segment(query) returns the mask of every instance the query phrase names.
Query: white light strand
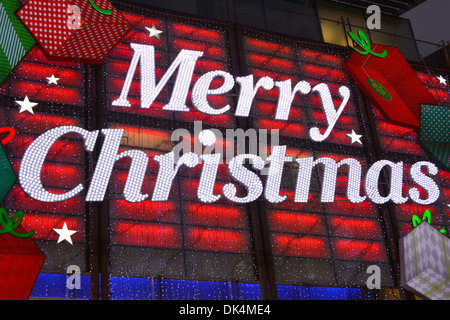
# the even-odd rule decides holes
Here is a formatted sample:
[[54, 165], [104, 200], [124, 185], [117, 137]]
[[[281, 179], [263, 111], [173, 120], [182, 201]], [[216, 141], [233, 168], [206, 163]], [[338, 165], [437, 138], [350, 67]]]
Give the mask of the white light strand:
[[[212, 71], [203, 75], [198, 79], [193, 88], [192, 95], [192, 101], [194, 105], [199, 111], [209, 115], [218, 115], [222, 114], [226, 112], [230, 109], [230, 104], [218, 109], [211, 107], [208, 101], [208, 95], [220, 95], [230, 91], [234, 87], [235, 83], [233, 76], [227, 72], [223, 71]], [[221, 77], [224, 81], [221, 87], [214, 89], [209, 89], [212, 81], [217, 77]]]
[[130, 107], [131, 105], [127, 99], [129, 90], [139, 61], [141, 61], [140, 71], [141, 83], [141, 108], [147, 109], [151, 106], [171, 77], [179, 67], [171, 98], [168, 104], [163, 107], [163, 110], [188, 112], [189, 108], [185, 105], [190, 85], [197, 60], [203, 55], [203, 52], [182, 49], [169, 68], [156, 86], [155, 63], [155, 48], [150, 45], [145, 45], [132, 43], [131, 48], [135, 51], [119, 98], [112, 102], [112, 106]]
[[41, 179], [41, 172], [46, 156], [54, 143], [65, 134], [74, 133], [80, 134], [84, 138], [86, 150], [92, 152], [98, 136], [99, 131], [90, 132], [84, 129], [72, 126], [56, 127], [48, 131], [36, 138], [26, 151], [23, 157], [19, 171], [19, 181], [24, 192], [34, 199], [43, 202], [59, 202], [68, 200], [76, 195], [84, 189], [83, 185], [79, 184], [71, 190], [62, 194], [54, 194], [49, 192], [43, 187]]
[[330, 134], [349, 100], [350, 96], [350, 90], [345, 86], [341, 86], [339, 89], [339, 94], [343, 99], [341, 104], [337, 111], [336, 111], [329, 87], [326, 84], [322, 83], [315, 86], [312, 90], [313, 92], [317, 91], [319, 94], [325, 114], [327, 120], [328, 126], [324, 134], [321, 134], [318, 127], [311, 128], [309, 132], [310, 136], [314, 141], [321, 142], [325, 140]]
[[274, 86], [274, 80], [271, 78], [266, 76], [261, 78], [257, 81], [256, 86], [254, 83], [254, 79], [253, 75], [249, 75], [245, 77], [237, 77], [235, 81], [240, 84], [241, 88], [235, 115], [238, 117], [248, 117], [249, 115], [252, 104], [258, 90], [258, 89], [262, 88], [267, 91], [272, 89]]
[[422, 162], [418, 162], [413, 165], [410, 170], [410, 175], [414, 182], [425, 189], [428, 194], [428, 199], [424, 200], [420, 199], [420, 194], [417, 188], [411, 188], [409, 191], [409, 195], [414, 202], [424, 205], [428, 205], [433, 203], [437, 201], [440, 195], [440, 191], [438, 186], [436, 182], [429, 177], [422, 173], [421, 168], [426, 167], [429, 175], [434, 175], [438, 174], [438, 168], [434, 164], [429, 162], [424, 161]]
[[155, 186], [153, 195], [152, 196], [152, 201], [156, 202], [159, 201], [167, 201], [169, 196], [172, 185], [176, 175], [179, 169], [183, 164], [190, 168], [194, 168], [199, 162], [199, 157], [195, 153], [191, 152], [182, 155], [178, 162], [177, 162], [175, 166], [174, 153], [173, 151], [164, 155], [160, 155], [154, 156], [154, 160], [159, 163], [159, 168]]
[[228, 165], [228, 170], [232, 177], [243, 184], [247, 190], [247, 195], [243, 198], [237, 197], [237, 187], [232, 183], [225, 184], [222, 190], [224, 196], [231, 201], [239, 203], [248, 203], [257, 199], [263, 193], [263, 185], [258, 175], [246, 168], [244, 165], [245, 160], [249, 159], [254, 169], [260, 170], [264, 168], [265, 162], [261, 157], [250, 154], [241, 154], [233, 158]]
[[[365, 190], [367, 195], [374, 203], [379, 204], [383, 204], [391, 200], [396, 204], [401, 204], [406, 202], [408, 198], [402, 196], [403, 168], [403, 162], [396, 163], [386, 160], [381, 160], [374, 163], [369, 169], [366, 175], [365, 184]], [[379, 188], [379, 180], [382, 169], [387, 166], [391, 168], [390, 177], [390, 190], [388, 195], [384, 197], [380, 195]]]
[[302, 81], [298, 82], [294, 88], [292, 89], [291, 79], [287, 79], [289, 80], [275, 82], [275, 86], [279, 88], [279, 97], [278, 104], [275, 117], [276, 120], [288, 120], [289, 115], [292, 104], [296, 94], [298, 91], [302, 94], [306, 94], [310, 93], [311, 89], [311, 85], [306, 81]]
[[272, 203], [281, 203], [287, 199], [287, 195], [280, 196], [281, 181], [285, 162], [292, 162], [294, 158], [290, 157], [286, 157], [286, 148], [288, 148], [284, 145], [282, 146], [272, 146], [272, 153], [267, 159], [270, 163], [267, 180], [265, 187], [265, 193], [264, 193], [266, 200]]
[[321, 202], [326, 203], [334, 202], [337, 174], [339, 167], [343, 165], [348, 165], [349, 169], [347, 191], [347, 198], [352, 203], [361, 203], [367, 198], [360, 195], [361, 171], [362, 171], [361, 164], [359, 161], [353, 158], [348, 158], [344, 159], [338, 163], [334, 160], [330, 158], [320, 158], [314, 161], [315, 160], [311, 157], [295, 159], [298, 164], [298, 173], [296, 190], [295, 191], [294, 202], [306, 203], [308, 201], [312, 172], [313, 167], [318, 164], [323, 164], [324, 168], [323, 183], [322, 187]]

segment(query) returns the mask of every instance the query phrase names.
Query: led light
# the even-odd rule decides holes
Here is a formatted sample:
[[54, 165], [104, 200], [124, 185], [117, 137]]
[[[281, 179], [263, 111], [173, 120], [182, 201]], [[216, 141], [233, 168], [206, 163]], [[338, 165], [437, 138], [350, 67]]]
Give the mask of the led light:
[[244, 160], [249, 159], [254, 169], [260, 170], [264, 168], [265, 162], [261, 157], [250, 154], [241, 154], [230, 160], [228, 168], [229, 173], [238, 181], [245, 185], [248, 194], [244, 197], [240, 198], [236, 196], [237, 190], [235, 185], [231, 183], [226, 184], [223, 188], [223, 195], [228, 199], [234, 202], [241, 203], [248, 203], [257, 199], [263, 193], [263, 185], [258, 175], [248, 169], [244, 165]]
[[420, 204], [427, 205], [433, 203], [438, 200], [440, 195], [440, 191], [438, 186], [435, 181], [434, 181], [423, 173], [422, 174], [421, 167], [426, 167], [430, 175], [434, 175], [438, 174], [438, 168], [434, 164], [429, 162], [424, 161], [422, 162], [418, 162], [413, 165], [410, 170], [410, 174], [413, 181], [426, 190], [428, 194], [428, 199], [424, 200], [420, 199], [420, 194], [416, 187], [409, 190], [409, 195], [413, 201]]
[[207, 203], [212, 203], [220, 199], [221, 195], [214, 195], [213, 192], [218, 170], [222, 157], [220, 153], [216, 154], [210, 154], [201, 156], [203, 163], [202, 171], [197, 192], [197, 196], [200, 201]]
[[309, 132], [311, 139], [318, 142], [324, 141], [330, 134], [343, 111], [350, 97], [350, 90], [346, 87], [342, 85], [339, 89], [339, 94], [343, 99], [341, 104], [337, 111], [336, 111], [329, 87], [323, 83], [315, 86], [312, 90], [313, 92], [318, 91], [321, 99], [328, 125], [328, 127], [323, 135], [321, 134], [318, 127], [311, 128]]
[[140, 202], [147, 198], [148, 194], [142, 195], [140, 192], [147, 168], [148, 162], [148, 157], [145, 152], [138, 150], [128, 150], [118, 155], [118, 153], [124, 131], [124, 129], [103, 129], [102, 133], [105, 137], [101, 152], [96, 166], [86, 198], [86, 201], [103, 201], [110, 179], [115, 162], [125, 157], [131, 158], [131, 164], [124, 190], [124, 197], [127, 202]]
[[163, 110], [188, 112], [189, 108], [185, 105], [190, 85], [197, 60], [203, 55], [203, 52], [187, 50], [182, 50], [178, 55], [156, 86], [155, 63], [155, 48], [150, 45], [145, 45], [132, 43], [131, 48], [135, 51], [119, 98], [112, 102], [112, 106], [130, 107], [131, 105], [127, 99], [130, 87], [139, 61], [141, 61], [140, 71], [141, 81], [140, 85], [141, 89], [141, 108], [146, 109], [150, 107], [170, 78], [178, 68], [178, 71], [171, 98], [168, 104], [163, 107]]
[[289, 80], [275, 82], [275, 86], [279, 88], [279, 98], [276, 113], [275, 120], [288, 120], [289, 115], [291, 106], [297, 92], [299, 92], [302, 94], [306, 94], [310, 93], [311, 89], [311, 85], [305, 81], [301, 81], [292, 89], [291, 79], [287, 79]]
[[62, 136], [69, 133], [77, 133], [81, 135], [85, 142], [86, 150], [92, 152], [98, 135], [99, 131], [90, 132], [81, 128], [69, 126], [55, 128], [48, 131], [41, 135], [33, 141], [24, 154], [19, 171], [19, 181], [24, 192], [34, 199], [44, 202], [56, 202], [65, 201], [73, 197], [83, 190], [83, 186], [81, 183], [71, 190], [63, 194], [54, 194], [49, 192], [43, 187], [41, 179], [41, 172], [46, 157], [53, 144]]
[[153, 195], [151, 201], [155, 202], [160, 201], [167, 201], [168, 199], [171, 188], [176, 175], [179, 169], [183, 164], [190, 168], [194, 168], [199, 162], [199, 157], [194, 153], [190, 152], [186, 154], [182, 155], [178, 162], [174, 165], [174, 153], [173, 151], [164, 155], [160, 155], [154, 156], [154, 160], [159, 163], [159, 168], [156, 182]]
[[239, 117], [248, 117], [249, 115], [252, 104], [258, 90], [258, 89], [262, 88], [265, 90], [271, 90], [274, 86], [274, 80], [269, 77], [261, 77], [254, 86], [254, 79], [253, 75], [249, 75], [245, 77], [239, 77], [235, 80], [241, 85], [240, 95], [239, 97], [235, 115]]
[[[403, 168], [403, 162], [396, 163], [386, 160], [381, 160], [374, 163], [370, 168], [367, 173], [365, 181], [365, 190], [367, 195], [374, 203], [379, 204], [383, 204], [391, 200], [396, 204], [404, 203], [409, 199], [402, 196]], [[391, 167], [390, 182], [390, 190], [389, 195], [384, 197], [380, 195], [379, 188], [379, 180], [382, 169], [387, 166]]]
[[297, 183], [294, 202], [300, 202], [304, 203], [308, 201], [312, 171], [313, 167], [319, 163], [323, 164], [325, 168], [323, 178], [321, 202], [326, 203], [334, 202], [337, 173], [340, 166], [344, 165], [348, 165], [349, 169], [347, 191], [347, 197], [351, 203], [362, 203], [367, 198], [364, 196], [360, 196], [360, 191], [361, 173], [362, 169], [359, 161], [353, 158], [348, 158], [344, 159], [338, 163], [334, 160], [330, 158], [320, 158], [314, 161], [315, 160], [311, 157], [295, 159], [298, 164], [298, 172]]
[[[192, 101], [195, 107], [200, 111], [206, 114], [211, 115], [218, 115], [222, 114], [226, 112], [230, 109], [230, 105], [227, 105], [219, 109], [212, 108], [208, 101], [208, 95], [218, 95], [223, 94], [229, 91], [234, 87], [235, 83], [234, 79], [230, 73], [223, 71], [212, 71], [203, 75], [198, 79], [193, 88], [192, 95]], [[224, 81], [223, 85], [219, 88], [213, 89], [209, 89], [212, 81], [217, 77], [221, 77]]]
[[286, 148], [288, 148], [285, 145], [281, 146], [272, 146], [272, 153], [267, 159], [270, 163], [265, 189], [265, 193], [264, 193], [266, 200], [272, 203], [280, 203], [286, 200], [287, 196], [280, 196], [280, 189], [283, 170], [285, 162], [290, 162], [294, 159], [291, 157], [286, 157]]

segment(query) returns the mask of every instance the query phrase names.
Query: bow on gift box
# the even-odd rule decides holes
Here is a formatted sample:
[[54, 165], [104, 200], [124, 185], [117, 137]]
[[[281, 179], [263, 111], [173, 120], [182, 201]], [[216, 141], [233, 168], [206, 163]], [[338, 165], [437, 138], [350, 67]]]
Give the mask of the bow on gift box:
[[4, 208], [0, 208], [0, 224], [3, 228], [4, 229], [0, 230], [0, 235], [7, 233], [9, 233], [14, 236], [22, 239], [31, 237], [36, 232], [32, 231], [31, 231], [27, 233], [20, 233], [14, 230], [21, 224], [21, 223], [24, 217], [24, 212], [22, 211], [17, 211], [10, 219], [7, 212]]
[[[415, 228], [421, 223], [424, 221], [427, 221], [429, 225], [430, 223], [431, 225], [431, 212], [427, 209], [424, 213], [422, 217], [422, 221], [417, 215], [413, 215], [412, 218], [413, 229], [414, 228]], [[438, 230], [442, 233], [446, 233], [446, 231], [447, 230], [443, 229]]]
[[388, 53], [387, 50], [383, 50], [381, 53], [377, 53], [372, 50], [371, 48], [371, 44], [365, 33], [361, 30], [358, 31], [358, 36], [353, 33], [352, 31], [348, 31], [348, 33], [353, 40], [354, 41], [362, 48], [366, 51], [361, 51], [356, 48], [353, 48], [354, 50], [363, 55], [371, 54], [377, 57], [383, 58], [387, 56]]

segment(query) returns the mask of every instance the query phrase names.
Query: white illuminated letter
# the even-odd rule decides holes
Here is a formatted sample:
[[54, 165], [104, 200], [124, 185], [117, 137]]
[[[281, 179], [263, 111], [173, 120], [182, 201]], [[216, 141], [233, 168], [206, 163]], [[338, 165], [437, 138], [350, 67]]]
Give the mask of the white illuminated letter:
[[86, 197], [86, 201], [103, 201], [110, 178], [115, 162], [125, 157], [131, 158], [131, 164], [124, 190], [124, 199], [129, 202], [136, 203], [143, 201], [148, 197], [148, 194], [141, 194], [141, 190], [148, 164], [148, 157], [145, 152], [138, 150], [129, 150], [117, 155], [124, 131], [124, 129], [103, 129], [102, 133], [105, 137], [101, 152], [95, 168], [90, 187]]
[[286, 157], [286, 146], [285, 145], [281, 146], [272, 146], [272, 154], [266, 159], [270, 161], [269, 171], [266, 183], [265, 190], [265, 197], [269, 202], [274, 203], [280, 203], [287, 199], [287, 195], [280, 196], [280, 189], [283, 170], [285, 162], [290, 162], [294, 159], [291, 157]]
[[279, 99], [275, 119], [280, 120], [288, 120], [289, 115], [292, 103], [294, 99], [297, 92], [304, 94], [308, 94], [311, 90], [311, 85], [305, 81], [301, 81], [292, 89], [291, 81], [289, 78], [288, 80], [275, 82], [275, 86], [279, 88]]
[[[215, 109], [211, 107], [208, 101], [208, 95], [220, 95], [225, 93], [231, 90], [235, 83], [234, 78], [228, 73], [224, 71], [212, 71], [205, 74], [198, 79], [193, 88], [192, 95], [192, 101], [195, 107], [201, 112], [211, 115], [218, 115], [222, 114], [226, 112], [230, 109], [230, 105], [227, 105], [219, 109]], [[221, 77], [224, 81], [223, 85], [219, 88], [213, 89], [209, 89], [212, 81], [217, 77]]]
[[250, 112], [251, 107], [255, 96], [259, 88], [263, 88], [265, 90], [271, 90], [274, 86], [274, 82], [272, 78], [268, 77], [262, 77], [254, 86], [254, 80], [253, 75], [248, 75], [250, 76], [236, 78], [236, 81], [241, 85], [240, 94], [236, 111], [235, 116], [248, 117]]
[[340, 166], [344, 165], [348, 165], [349, 169], [347, 191], [347, 198], [352, 203], [362, 203], [367, 198], [364, 196], [360, 196], [361, 172], [362, 171], [360, 162], [358, 160], [351, 158], [344, 159], [338, 163], [334, 160], [330, 158], [320, 158], [313, 162], [313, 157], [295, 159], [298, 164], [298, 172], [297, 183], [294, 202], [299, 202], [306, 203], [308, 200], [312, 171], [314, 166], [320, 163], [324, 165], [324, 171], [322, 189], [321, 202], [330, 203], [334, 201], [337, 173]]
[[244, 161], [249, 158], [254, 169], [262, 170], [265, 164], [263, 159], [258, 156], [250, 154], [242, 154], [233, 158], [230, 162], [228, 168], [229, 172], [235, 179], [243, 184], [247, 190], [247, 195], [242, 198], [236, 197], [237, 190], [235, 185], [231, 183], [226, 184], [223, 188], [223, 193], [225, 197], [234, 202], [241, 203], [248, 203], [257, 199], [263, 193], [263, 185], [258, 175], [248, 169], [244, 165]]
[[194, 168], [199, 162], [199, 158], [196, 154], [191, 152], [183, 155], [178, 162], [174, 165], [174, 153], [173, 151], [164, 155], [160, 155], [154, 156], [154, 160], [159, 163], [159, 168], [156, 182], [153, 195], [151, 201], [155, 202], [162, 201], [167, 201], [169, 196], [172, 185], [176, 175], [179, 169], [183, 164], [190, 168]]
[[330, 134], [343, 111], [350, 97], [350, 90], [346, 87], [342, 85], [339, 89], [339, 94], [343, 99], [341, 104], [337, 111], [336, 111], [329, 87], [326, 84], [322, 83], [315, 86], [312, 90], [314, 93], [315, 91], [319, 92], [320, 97], [328, 125], [328, 127], [323, 135], [320, 133], [319, 128], [315, 127], [310, 129], [309, 133], [311, 138], [315, 141], [320, 142], [325, 140]]
[[178, 72], [170, 100], [168, 104], [163, 107], [164, 110], [189, 112], [189, 108], [186, 105], [186, 100], [196, 63], [199, 57], [203, 56], [203, 52], [187, 50], [182, 50], [178, 55], [156, 86], [155, 63], [155, 48], [152, 46], [133, 43], [131, 45], [134, 53], [125, 81], [120, 97], [111, 104], [115, 106], [130, 107], [131, 105], [127, 99], [129, 90], [139, 61], [141, 61], [140, 72], [141, 81], [140, 85], [141, 89], [141, 108], [150, 108], [150, 107], [170, 78], [178, 68]]
[[[386, 160], [381, 160], [374, 163], [368, 171], [366, 176], [365, 183], [365, 190], [367, 195], [374, 203], [379, 204], [383, 204], [391, 200], [396, 204], [400, 204], [405, 202], [409, 199], [402, 196], [403, 168], [403, 162], [396, 163]], [[379, 191], [379, 187], [380, 183], [379, 180], [382, 169], [387, 166], [391, 167], [390, 178], [390, 189], [389, 194], [385, 197], [381, 196]]]
[[430, 175], [434, 175], [438, 174], [438, 168], [432, 163], [423, 161], [425, 162], [418, 162], [413, 165], [410, 170], [410, 174], [413, 181], [426, 190], [428, 194], [428, 199], [424, 200], [420, 200], [420, 194], [416, 187], [409, 190], [409, 195], [413, 201], [420, 204], [427, 205], [433, 203], [439, 199], [440, 193], [439, 188], [437, 184], [434, 180], [427, 176], [421, 171], [421, 167], [426, 167]]
[[61, 194], [53, 194], [44, 189], [41, 180], [41, 172], [46, 157], [53, 144], [62, 136], [69, 133], [77, 133], [81, 135], [85, 142], [86, 151], [92, 152], [99, 132], [97, 131], [90, 132], [81, 128], [70, 126], [65, 126], [52, 129], [39, 136], [27, 149], [23, 157], [19, 171], [19, 181], [24, 192], [34, 199], [43, 202], [56, 202], [65, 201], [73, 197], [84, 189], [81, 183], [68, 192]]

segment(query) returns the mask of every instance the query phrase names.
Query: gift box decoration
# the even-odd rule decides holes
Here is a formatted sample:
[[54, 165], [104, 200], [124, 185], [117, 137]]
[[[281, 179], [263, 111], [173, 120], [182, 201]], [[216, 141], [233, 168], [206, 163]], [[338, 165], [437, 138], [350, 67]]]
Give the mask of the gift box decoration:
[[17, 180], [17, 178], [9, 160], [6, 154], [2, 145], [0, 143], [0, 175], [1, 179], [0, 188], [0, 203], [2, 202], [9, 192], [14, 185]]
[[46, 257], [30, 237], [34, 232], [26, 232], [24, 228], [20, 225], [24, 214], [20, 210], [21, 215], [19, 221], [17, 221], [17, 212], [10, 221], [5, 209], [0, 208], [1, 223], [4, 228], [0, 230], [0, 300], [25, 300], [29, 298], [37, 278]]
[[421, 105], [421, 125], [418, 139], [418, 143], [421, 147], [436, 164], [437, 166], [446, 171], [450, 171], [450, 132], [449, 128], [450, 124], [450, 107], [446, 106], [430, 105]]
[[116, 46], [132, 27], [125, 17], [106, 0], [61, 0], [57, 1], [49, 0], [29, 0], [16, 14], [28, 28], [49, 60], [75, 61], [80, 62], [98, 64], [102, 63], [112, 49]]
[[450, 300], [450, 239], [428, 223], [424, 221], [415, 228], [400, 240], [401, 286], [422, 298], [434, 300]]
[[[389, 121], [394, 124], [418, 130], [420, 127], [420, 111], [421, 104], [438, 104], [433, 96], [425, 86], [398, 49], [393, 47], [375, 44], [370, 44], [365, 37], [363, 42], [358, 38], [356, 38], [359, 45], [364, 47], [365, 52], [355, 49], [343, 65], [344, 68], [381, 114]], [[363, 36], [362, 31], [359, 36]]]
[[36, 42], [32, 35], [28, 31], [27, 29], [18, 18], [15, 13], [21, 6], [18, 0], [0, 0], [0, 24], [1, 28], [0, 37], [0, 85], [6, 80], [9, 75], [26, 55]]

